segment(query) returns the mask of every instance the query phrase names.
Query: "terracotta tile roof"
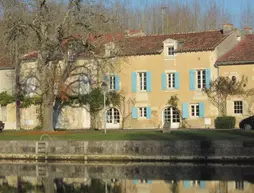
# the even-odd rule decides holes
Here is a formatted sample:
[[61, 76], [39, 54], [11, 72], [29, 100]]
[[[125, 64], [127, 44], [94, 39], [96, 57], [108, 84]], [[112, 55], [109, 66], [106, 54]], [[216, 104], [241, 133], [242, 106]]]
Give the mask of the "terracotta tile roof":
[[[126, 34], [132, 34], [126, 37], [123, 33], [110, 34], [103, 36], [98, 37], [90, 36], [90, 40], [95, 42], [95, 44], [99, 45], [98, 50], [104, 49], [104, 44], [114, 41], [121, 47], [121, 51], [120, 56], [143, 55], [160, 54], [163, 49], [163, 41], [169, 39], [173, 39], [178, 41], [180, 46], [175, 52], [186, 52], [205, 51], [214, 50], [216, 46], [222, 42], [230, 34], [223, 34], [221, 30], [208, 31], [183, 33], [162, 35], [153, 35], [147, 36], [143, 34], [141, 30], [136, 30], [130, 31], [129, 29]], [[37, 51], [24, 55], [24, 59], [31, 59], [37, 57]], [[87, 53], [81, 53], [80, 56], [87, 56]], [[141, 34], [137, 36], [134, 34]]]
[[238, 43], [234, 48], [219, 58], [216, 62], [217, 65], [242, 64], [254, 63], [254, 34], [250, 34], [252, 35], [246, 35], [243, 40]]
[[156, 35], [136, 37], [127, 38], [123, 43], [122, 48], [122, 55], [128, 56], [133, 55], [141, 55], [160, 54], [163, 49], [163, 41], [170, 39], [176, 40], [180, 43], [180, 47], [175, 52], [184, 52], [205, 51], [214, 50], [216, 46], [222, 42], [230, 34], [224, 34], [219, 30], [215, 31], [209, 31], [197, 32], [183, 33], [163, 35]]
[[11, 61], [9, 57], [0, 57], [0, 69], [9, 68], [14, 68], [14, 67], [11, 63]]
[[38, 56], [38, 52], [37, 51], [33, 51], [29, 53], [28, 53], [24, 55], [23, 54], [23, 59], [31, 59], [39, 57]]
[[[97, 46], [103, 47], [106, 44], [110, 42], [116, 41], [120, 41], [126, 37], [136, 37], [145, 35], [143, 31], [141, 30], [125, 30], [125, 32], [121, 32], [97, 36], [90, 34], [88, 38], [88, 41], [90, 41]], [[33, 51], [29, 53], [28, 53], [23, 56], [23, 59], [34, 59], [38, 57], [38, 53], [37, 51]], [[82, 37], [78, 35], [73, 35], [75, 36], [71, 36], [64, 38], [63, 42], [62, 40], [62, 45], [64, 45], [71, 39], [82, 39]], [[90, 54], [84, 53], [79, 54], [82, 55], [88, 55]]]

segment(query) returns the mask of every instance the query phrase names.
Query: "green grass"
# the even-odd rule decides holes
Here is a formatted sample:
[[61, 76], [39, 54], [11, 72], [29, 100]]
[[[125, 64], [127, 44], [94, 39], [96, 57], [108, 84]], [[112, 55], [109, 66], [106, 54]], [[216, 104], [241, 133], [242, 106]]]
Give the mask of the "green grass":
[[[106, 135], [101, 131], [87, 130], [85, 131], [67, 131], [65, 132], [61, 131], [57, 131], [48, 135], [53, 139], [51, 140], [254, 140], [254, 131], [247, 132], [240, 130], [177, 130], [170, 133], [162, 133], [161, 131], [151, 130], [108, 130]], [[39, 140], [43, 132], [37, 131], [4, 131], [0, 133], [0, 140]]]

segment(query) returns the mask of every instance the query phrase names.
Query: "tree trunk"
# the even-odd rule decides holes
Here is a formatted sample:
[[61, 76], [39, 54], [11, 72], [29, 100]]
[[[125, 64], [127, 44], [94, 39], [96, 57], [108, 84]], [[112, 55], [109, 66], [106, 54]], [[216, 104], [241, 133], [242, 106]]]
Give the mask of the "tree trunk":
[[15, 65], [15, 75], [14, 73], [15, 79], [15, 87], [16, 103], [16, 129], [19, 130], [20, 130], [21, 126], [21, 122], [20, 105], [19, 96], [21, 95], [21, 91], [20, 78], [20, 61], [18, 57], [18, 54], [17, 41], [15, 41], [14, 59]]
[[42, 127], [43, 131], [54, 131], [53, 124], [53, 103], [49, 102], [43, 101], [43, 120]]

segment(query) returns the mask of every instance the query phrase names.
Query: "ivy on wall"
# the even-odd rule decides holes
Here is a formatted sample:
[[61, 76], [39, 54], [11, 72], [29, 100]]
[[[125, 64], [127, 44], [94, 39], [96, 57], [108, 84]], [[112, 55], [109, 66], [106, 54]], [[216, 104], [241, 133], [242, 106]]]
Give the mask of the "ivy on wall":
[[23, 108], [27, 108], [31, 106], [32, 105], [41, 105], [42, 101], [40, 96], [36, 95], [31, 97], [24, 96], [26, 97], [21, 97], [20, 102], [21, 100], [21, 104], [20, 107]]
[[15, 97], [11, 95], [10, 95], [5, 91], [6, 92], [1, 92], [0, 95], [0, 104], [1, 106], [5, 106], [11, 103], [15, 102]]
[[[104, 96], [103, 92], [101, 88], [93, 88], [89, 94], [76, 96], [69, 96], [67, 100], [63, 101], [61, 101], [63, 106], [82, 105], [89, 105], [90, 109], [90, 112], [97, 112], [103, 109], [104, 103]], [[121, 95], [117, 92], [111, 91], [113, 92], [108, 92], [106, 95], [106, 104], [107, 106], [111, 104], [114, 106], [116, 106], [120, 105], [120, 103]], [[59, 97], [58, 100], [61, 100]]]

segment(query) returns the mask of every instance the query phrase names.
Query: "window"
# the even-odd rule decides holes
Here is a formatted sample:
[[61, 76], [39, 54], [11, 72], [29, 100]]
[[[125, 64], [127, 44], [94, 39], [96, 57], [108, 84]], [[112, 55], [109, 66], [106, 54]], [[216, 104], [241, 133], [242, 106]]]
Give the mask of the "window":
[[147, 85], [146, 87], [147, 83], [147, 81], [146, 72], [140, 72], [136, 74], [138, 74], [138, 78], [137, 76], [138, 80], [138, 86], [139, 90], [144, 91], [148, 90], [147, 89]]
[[197, 70], [196, 74], [197, 78], [196, 77], [197, 83], [197, 87], [198, 89], [202, 89], [206, 87], [206, 70]]
[[176, 88], [175, 87], [175, 73], [168, 73], [167, 76], [167, 88], [170, 89]]
[[196, 180], [194, 181], [192, 181], [192, 186], [199, 187], [200, 187], [200, 181]]
[[147, 184], [148, 182], [148, 180], [144, 179], [142, 179], [139, 181], [143, 184]]
[[115, 80], [115, 76], [109, 76], [109, 89], [111, 90], [115, 90], [116, 89]]
[[147, 118], [147, 112], [145, 107], [139, 107], [138, 110], [138, 116], [141, 118]]
[[242, 114], [243, 112], [243, 102], [241, 101], [234, 101], [234, 113], [237, 114]]
[[120, 115], [119, 111], [115, 108], [110, 108], [107, 112], [107, 123], [111, 123], [116, 124], [120, 123]]
[[244, 181], [235, 181], [235, 188], [239, 190], [244, 190]]
[[168, 49], [168, 56], [174, 56], [174, 47], [173, 46], [169, 46]]
[[169, 107], [165, 109], [164, 112], [164, 122], [179, 123], [180, 121], [180, 116], [179, 112], [176, 108], [172, 107]]
[[31, 96], [35, 94], [36, 88], [36, 77], [29, 77], [26, 81], [26, 90], [27, 94]]
[[191, 117], [199, 117], [199, 104], [192, 104], [190, 105], [191, 107]]

